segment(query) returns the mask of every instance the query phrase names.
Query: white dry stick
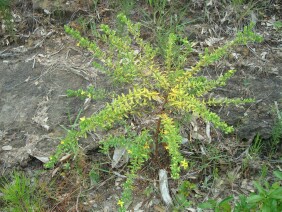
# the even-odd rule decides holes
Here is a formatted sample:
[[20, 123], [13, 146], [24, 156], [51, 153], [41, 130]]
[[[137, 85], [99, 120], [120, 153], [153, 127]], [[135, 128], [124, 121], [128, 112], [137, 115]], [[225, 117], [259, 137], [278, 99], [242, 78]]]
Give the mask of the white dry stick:
[[210, 122], [207, 122], [206, 125], [206, 134], [208, 142], [209, 143], [211, 143], [211, 139], [210, 130], [210, 126], [211, 128]]
[[168, 184], [167, 174], [166, 170], [162, 169], [160, 169], [159, 172], [159, 182], [160, 190], [162, 198], [166, 205], [171, 205], [173, 204], [172, 199], [169, 193]]
[[278, 118], [280, 121], [281, 119], [282, 121], [281, 116], [278, 105], [277, 101], [274, 101], [277, 113]]
[[193, 131], [196, 132], [198, 131], [197, 121], [198, 115], [199, 114], [193, 113], [191, 117], [191, 124], [193, 128]]

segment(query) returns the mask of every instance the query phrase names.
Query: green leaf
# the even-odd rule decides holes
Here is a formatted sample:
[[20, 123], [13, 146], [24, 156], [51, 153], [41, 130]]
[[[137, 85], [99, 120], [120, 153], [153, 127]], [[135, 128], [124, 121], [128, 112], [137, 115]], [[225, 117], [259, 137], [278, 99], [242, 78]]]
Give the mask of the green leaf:
[[259, 195], [251, 195], [251, 196], [247, 198], [247, 202], [250, 203], [256, 203], [261, 201], [265, 198], [263, 196]]
[[271, 207], [271, 203], [269, 199], [268, 201], [264, 202], [262, 208], [262, 210], [260, 211], [265, 212], [275, 212], [276, 210]]
[[221, 206], [218, 207], [218, 211], [221, 212], [231, 212], [232, 211], [231, 206], [228, 202], [224, 202]]
[[198, 207], [202, 209], [211, 209], [215, 208], [215, 207], [217, 203], [216, 201], [211, 199], [212, 200], [209, 200], [203, 203], [199, 204], [199, 206]]
[[259, 193], [265, 195], [266, 193], [265, 189], [257, 182], [255, 180], [253, 183], [256, 188], [258, 189]]
[[280, 211], [278, 212], [282, 211], [278, 209], [278, 207], [277, 200], [273, 199], [271, 199], [271, 204], [270, 202], [271, 206], [272, 210], [273, 208], [273, 212], [275, 212], [278, 211], [276, 212]]
[[278, 199], [282, 200], [282, 187], [281, 187], [277, 189], [276, 189], [269, 194], [269, 197], [274, 199]]
[[279, 189], [280, 187], [280, 182], [278, 181], [276, 182], [274, 182], [271, 186], [271, 191], [276, 190], [274, 189]]
[[220, 206], [225, 204], [231, 201], [233, 198], [234, 197], [230, 196], [226, 198], [221, 201], [218, 205]]
[[273, 174], [280, 180], [282, 180], [282, 172], [280, 171], [274, 171]]

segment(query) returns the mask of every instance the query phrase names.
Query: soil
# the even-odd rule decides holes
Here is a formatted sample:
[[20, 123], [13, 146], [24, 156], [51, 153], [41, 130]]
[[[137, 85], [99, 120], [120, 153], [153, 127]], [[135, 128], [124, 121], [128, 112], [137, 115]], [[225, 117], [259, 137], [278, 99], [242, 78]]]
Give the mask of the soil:
[[[42, 167], [42, 162], [44, 163], [55, 150], [61, 139], [73, 125], [77, 117], [91, 114], [101, 109], [105, 105], [103, 101], [89, 103], [76, 98], [66, 98], [66, 90], [84, 88], [90, 85], [100, 88], [110, 89], [109, 83], [104, 75], [92, 66], [92, 55], [76, 45], [75, 41], [64, 33], [62, 25], [68, 22], [75, 24], [78, 7], [81, 13], [89, 14], [92, 6], [89, 2], [85, 5], [80, 1], [74, 1], [65, 9], [60, 8], [55, 10], [52, 1], [45, 1], [40, 4], [36, 1], [28, 2], [33, 6], [33, 10], [28, 9], [24, 3], [17, 5], [13, 11], [20, 18], [15, 27], [19, 27], [23, 22], [26, 26], [16, 32], [16, 39], [12, 38], [7, 32], [1, 31], [2, 45], [0, 49], [0, 161], [1, 174], [16, 168], [28, 172]], [[208, 77], [220, 76], [222, 70], [237, 69], [235, 76], [228, 82], [226, 87], [216, 89], [211, 95], [222, 97], [234, 97], [255, 98], [255, 102], [246, 106], [222, 108], [213, 108], [225, 121], [236, 128], [236, 134], [229, 136], [226, 143], [218, 144], [223, 151], [231, 147], [234, 137], [243, 142], [236, 154], [243, 151], [242, 146], [250, 144], [258, 133], [265, 141], [271, 139], [274, 123], [277, 118], [277, 111], [282, 111], [282, 33], [274, 28], [272, 19], [282, 20], [281, 5], [274, 3], [271, 9], [275, 14], [266, 14], [257, 22], [256, 31], [264, 37], [264, 41], [259, 44], [254, 44], [247, 47], [241, 46], [230, 53], [228, 60], [224, 60], [204, 70], [203, 74]], [[87, 197], [80, 205], [81, 211], [116, 211], [116, 203], [121, 191], [121, 184], [124, 176], [103, 174], [100, 183], [84, 193]], [[186, 31], [197, 43], [195, 47], [199, 53], [205, 46], [209, 47], [208, 38], [225, 38], [214, 45], [218, 45], [229, 39], [216, 31], [219, 26], [215, 23], [208, 25], [202, 22], [193, 24], [187, 27]], [[129, 207], [138, 211], [166, 211], [158, 192], [150, 193], [146, 198], [141, 189], [135, 192], [134, 202]], [[85, 139], [80, 145], [88, 155], [87, 160], [82, 160], [87, 164], [99, 158], [103, 161], [107, 159], [97, 151], [98, 139]], [[68, 191], [60, 190], [60, 194], [73, 192], [75, 198], [64, 205], [57, 203], [53, 205], [60, 205], [61, 209], [50, 209], [50, 211], [65, 211], [64, 207], [75, 212], [76, 196], [83, 187], [79, 184], [71, 186]], [[110, 22], [114, 17], [114, 13], [104, 14], [107, 4], [100, 3], [101, 22]], [[41, 23], [29, 24], [28, 14], [41, 21]], [[202, 6], [195, 4], [191, 14], [195, 16]], [[188, 178], [192, 181], [202, 173], [197, 173], [194, 178], [192, 169]], [[223, 190], [213, 191], [213, 197], [223, 195]], [[41, 179], [50, 178], [50, 171], [46, 170]], [[56, 178], [63, 189], [65, 181], [60, 177]], [[221, 24], [222, 31], [228, 30], [227, 24]], [[58, 17], [54, 11], [60, 10], [63, 14]], [[144, 183], [143, 188], [155, 183]], [[221, 164], [222, 171], [229, 166]], [[245, 178], [248, 184], [251, 179], [249, 176]], [[221, 136], [216, 136], [214, 140], [220, 140]], [[68, 2], [63, 1], [58, 5], [63, 5]], [[183, 152], [191, 151], [184, 147]], [[217, 182], [219, 187], [225, 183]], [[198, 195], [207, 196], [199, 191]], [[214, 17], [210, 13], [210, 21]], [[74, 174], [74, 181], [78, 177]], [[199, 153], [197, 149], [195, 156]]]

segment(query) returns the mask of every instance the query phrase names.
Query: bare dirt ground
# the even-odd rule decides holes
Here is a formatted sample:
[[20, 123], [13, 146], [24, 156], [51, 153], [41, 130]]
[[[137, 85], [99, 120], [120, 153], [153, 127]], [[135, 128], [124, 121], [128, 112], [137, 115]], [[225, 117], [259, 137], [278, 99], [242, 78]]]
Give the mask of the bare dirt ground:
[[[109, 89], [108, 82], [104, 75], [94, 68], [91, 63], [93, 59], [90, 53], [76, 46], [76, 44], [69, 36], [65, 35], [61, 24], [37, 24], [28, 32], [20, 32], [16, 35], [21, 38], [16, 42], [10, 41], [5, 33], [1, 34], [2, 44], [0, 51], [0, 169], [1, 174], [15, 167], [26, 170], [35, 170], [43, 166], [42, 165], [55, 150], [60, 140], [66, 133], [65, 128], [70, 128], [79, 115], [90, 114], [97, 111], [103, 107], [103, 102], [84, 102], [79, 99], [66, 97], [66, 90], [84, 88], [91, 85], [101, 88]], [[278, 111], [282, 111], [282, 34], [273, 27], [273, 18], [282, 19], [281, 9], [270, 8], [277, 14], [267, 14], [257, 22], [256, 31], [264, 37], [263, 43], [244, 47], [239, 47], [231, 52], [228, 59], [204, 70], [204, 75], [208, 77], [220, 75], [222, 70], [234, 68], [238, 70], [235, 76], [231, 79], [226, 87], [217, 89], [210, 95], [217, 95], [223, 97], [236, 97], [255, 98], [256, 102], [245, 107], [214, 108], [228, 123], [236, 127], [236, 134], [232, 135], [229, 141], [220, 143], [222, 150], [230, 151], [234, 136], [243, 141], [250, 141], [237, 146], [247, 146], [251, 144], [256, 134], [260, 134], [266, 141], [271, 137], [271, 133]], [[100, 184], [88, 189], [84, 194], [83, 200], [79, 205], [82, 211], [115, 211], [118, 195], [121, 190], [122, 175], [109, 176], [105, 174]], [[197, 23], [187, 27], [187, 33], [195, 35], [194, 41], [198, 43], [195, 47], [199, 53], [204, 47], [217, 46], [227, 40], [222, 33], [218, 33], [218, 23], [209, 24]], [[77, 205], [76, 196], [84, 189], [82, 185], [74, 186], [69, 190], [63, 189], [66, 184], [71, 182], [72, 178], [61, 180], [60, 189], [61, 200], [50, 208], [50, 211], [65, 211], [61, 203], [65, 202], [65, 207], [74, 212]], [[146, 197], [139, 188], [136, 192], [136, 198], [130, 207], [136, 211], [140, 210], [149, 211], [165, 211], [157, 192]], [[88, 161], [94, 161], [99, 157], [104, 158], [96, 151], [97, 145], [97, 139], [94, 141], [89, 139], [81, 142], [81, 146], [88, 151]], [[224, 182], [216, 182], [218, 183], [211, 192], [213, 197], [224, 195]], [[48, 19], [42, 5], [36, 5], [39, 12], [35, 13], [37, 17], [42, 16], [44, 20]], [[198, 178], [203, 180], [202, 173], [193, 174], [193, 170], [189, 170], [184, 176], [192, 176], [191, 180]], [[246, 175], [238, 183], [238, 187], [242, 189], [241, 182], [251, 181], [252, 177]], [[20, 16], [23, 23], [26, 17], [15, 8], [14, 12]], [[67, 200], [63, 194], [75, 195], [75, 200]], [[208, 195], [200, 191], [194, 191], [203, 198]], [[142, 186], [154, 185], [154, 179]], [[42, 175], [47, 178], [51, 173], [47, 171]], [[217, 136], [214, 140], [222, 140], [222, 136]], [[270, 165], [281, 168], [279, 163]], [[64, 21], [72, 17], [65, 15]], [[219, 165], [224, 171], [225, 164]], [[281, 150], [276, 155], [281, 157]], [[229, 30], [226, 26], [222, 31]], [[230, 169], [236, 170], [236, 165]], [[75, 11], [67, 12], [72, 15]], [[195, 150], [194, 155], [200, 153]]]

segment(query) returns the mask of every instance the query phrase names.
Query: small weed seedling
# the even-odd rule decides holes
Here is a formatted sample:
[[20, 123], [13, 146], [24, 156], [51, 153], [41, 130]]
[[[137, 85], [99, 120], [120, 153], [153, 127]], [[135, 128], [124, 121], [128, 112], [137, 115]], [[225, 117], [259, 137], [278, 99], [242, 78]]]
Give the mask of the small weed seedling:
[[273, 25], [276, 30], [282, 32], [282, 21], [276, 21], [276, 23], [275, 21]]
[[0, 197], [4, 201], [5, 205], [5, 211], [43, 211], [43, 197], [38, 190], [38, 188], [36, 182], [37, 181], [33, 182], [23, 174], [16, 172], [12, 175], [12, 179], [11, 183], [7, 178], [7, 182], [6, 182], [2, 185], [0, 185], [0, 190], [3, 195], [4, 196]]
[[281, 185], [282, 177], [282, 172], [278, 171], [274, 171], [274, 175], [276, 176], [277, 180], [270, 186], [268, 182], [265, 182], [263, 187], [259, 182], [253, 182], [255, 187], [257, 190], [257, 192], [251, 194], [247, 197], [242, 196], [240, 197], [240, 201], [236, 204], [235, 209], [234, 211], [238, 212], [245, 211], [258, 211], [273, 212], [277, 212], [282, 210], [282, 189]]
[[13, 38], [15, 36], [14, 27], [13, 18], [12, 16], [11, 5], [13, 1], [9, 0], [0, 0], [0, 19], [1, 17], [3, 21], [2, 26], [2, 28]]
[[260, 153], [261, 153], [263, 145], [262, 138], [261, 139], [260, 135], [256, 135], [254, 139], [254, 141], [250, 148], [249, 149], [249, 154], [250, 156], [256, 158], [257, 156], [258, 158]]
[[204, 209], [213, 209], [213, 211], [218, 212], [231, 212], [231, 206], [230, 201], [234, 198], [232, 197], [228, 197], [222, 200], [218, 201], [211, 199], [205, 202], [200, 204], [199, 207], [199, 208]]
[[182, 211], [186, 208], [191, 205], [191, 201], [190, 203], [187, 199], [191, 194], [193, 190], [197, 187], [196, 185], [186, 180], [182, 182], [181, 183], [178, 188], [178, 192], [176, 194], [174, 198], [174, 203], [173, 212]]
[[[112, 102], [107, 104], [102, 110], [88, 117], [81, 117], [78, 130], [70, 130], [57, 149], [61, 154], [55, 154], [50, 160], [46, 167], [53, 167], [63, 153], [73, 151], [69, 148], [72, 143], [77, 143], [80, 138], [87, 137], [89, 131], [106, 130], [120, 126], [126, 129], [122, 132], [117, 134], [111, 134], [101, 142], [102, 150], [107, 153], [111, 148], [125, 148], [130, 158], [130, 163], [126, 181], [123, 186], [123, 193], [118, 202], [121, 210], [125, 211], [125, 205], [131, 200], [134, 179], [145, 161], [152, 159], [157, 162], [161, 151], [165, 151], [170, 157], [170, 174], [173, 179], [179, 179], [181, 168], [186, 169], [189, 164], [179, 151], [182, 140], [178, 124], [178, 119], [173, 115], [179, 113], [197, 113], [204, 120], [209, 122], [226, 133], [231, 133], [234, 129], [221, 120], [219, 116], [209, 110], [209, 106], [247, 103], [254, 101], [250, 99], [226, 99], [205, 98], [205, 94], [217, 87], [225, 85], [227, 80], [234, 74], [235, 70], [230, 70], [212, 81], [198, 74], [205, 67], [221, 59], [233, 46], [249, 42], [262, 41], [261, 37], [252, 32], [252, 26], [245, 27], [243, 32], [238, 33], [234, 39], [213, 52], [206, 51], [201, 55], [197, 64], [187, 69], [185, 67], [188, 54], [184, 57], [175, 50], [181, 46], [182, 50], [191, 51], [191, 46], [189, 41], [172, 33], [168, 37], [163, 62], [159, 60], [159, 51], [140, 37], [140, 23], [134, 24], [121, 13], [118, 17], [119, 21], [125, 25], [125, 31], [122, 37], [119, 37], [117, 32], [106, 25], [101, 25], [101, 32], [97, 39], [104, 44], [103, 49], [95, 42], [81, 36], [79, 32], [65, 25], [65, 31], [77, 40], [80, 46], [88, 49], [101, 62], [94, 62], [95, 66], [110, 76], [114, 83], [123, 84], [128, 91], [117, 96]], [[123, 124], [132, 117], [136, 120], [150, 120], [136, 126], [132, 124]]]
[[281, 185], [282, 177], [282, 171], [274, 171], [274, 174], [277, 178], [275, 182], [270, 186], [268, 182], [264, 182], [264, 187], [258, 182], [252, 182], [257, 190], [257, 192], [252, 193], [248, 196], [242, 195], [239, 196], [239, 200], [235, 202], [235, 205], [232, 209], [232, 204], [229, 202], [234, 198], [230, 196], [226, 198], [221, 201], [218, 201], [211, 199], [199, 205], [200, 208], [205, 209], [212, 209], [217, 212], [231, 212], [229, 211], [240, 212], [260, 211], [267, 212], [278, 212], [282, 210], [282, 189]]
[[256, 182], [254, 182], [255, 187], [257, 188], [258, 192], [257, 194], [253, 194], [246, 200], [250, 203], [256, 203], [256, 207], [257, 206], [264, 211], [274, 211], [274, 212], [282, 210], [282, 189], [281, 185], [282, 177], [282, 172], [280, 171], [276, 171], [272, 174], [276, 175], [277, 181], [275, 182], [270, 186], [268, 182], [265, 182], [265, 186], [264, 187], [260, 184]]
[[276, 118], [274, 126], [272, 130], [272, 138], [270, 142], [271, 147], [270, 156], [275, 154], [277, 151], [279, 143], [281, 143], [282, 133], [282, 112], [280, 112], [277, 108], [277, 118]]

